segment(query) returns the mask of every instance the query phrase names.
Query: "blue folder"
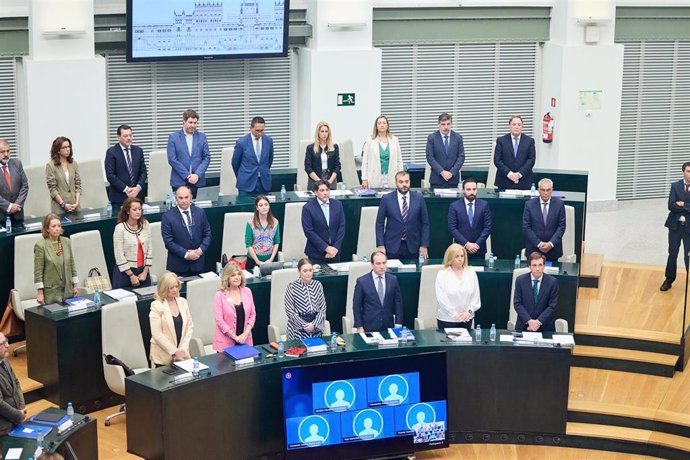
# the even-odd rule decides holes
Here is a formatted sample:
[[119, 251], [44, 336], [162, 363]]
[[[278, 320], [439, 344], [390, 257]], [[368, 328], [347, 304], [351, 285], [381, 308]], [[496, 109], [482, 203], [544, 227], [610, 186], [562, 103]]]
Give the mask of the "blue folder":
[[[36, 439], [39, 431], [43, 432], [45, 437], [52, 429], [52, 427], [25, 423], [19, 425], [12, 430], [7, 434], [11, 435], [9, 436], [27, 438], [32, 439]], [[31, 432], [24, 432], [25, 428], [31, 430]]]
[[256, 349], [251, 346], [244, 344], [237, 344], [237, 345], [225, 348], [224, 353], [232, 359], [235, 360], [239, 360], [254, 357], [260, 354]]

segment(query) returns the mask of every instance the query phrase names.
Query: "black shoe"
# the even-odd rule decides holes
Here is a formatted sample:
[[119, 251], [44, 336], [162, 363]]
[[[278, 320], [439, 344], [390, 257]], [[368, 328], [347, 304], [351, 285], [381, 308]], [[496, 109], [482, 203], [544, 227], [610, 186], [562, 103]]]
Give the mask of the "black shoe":
[[669, 290], [672, 286], [672, 281], [671, 281], [668, 279], [666, 279], [662, 284], [660, 287], [660, 291], [665, 291]]

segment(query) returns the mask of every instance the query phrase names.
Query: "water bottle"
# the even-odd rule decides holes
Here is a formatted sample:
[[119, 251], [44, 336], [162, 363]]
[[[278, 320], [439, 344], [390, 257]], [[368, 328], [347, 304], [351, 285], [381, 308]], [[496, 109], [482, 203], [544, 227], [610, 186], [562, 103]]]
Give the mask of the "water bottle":
[[12, 225], [11, 220], [9, 216], [6, 217], [5, 226], [7, 234], [12, 232]]
[[331, 336], [331, 341], [330, 345], [331, 351], [336, 351], [338, 346], [337, 341], [337, 333], [333, 332]]
[[106, 213], [107, 217], [112, 217], [112, 213], [113, 209], [112, 205], [110, 201], [108, 201], [107, 204], [106, 209]]
[[97, 307], [100, 307], [101, 305], [101, 299], [99, 289], [97, 286], [95, 289], [95, 292], [93, 297], [93, 301]]
[[457, 188], [457, 192], [459, 197], [462, 197], [463, 195], [463, 182], [461, 181], [459, 181]]
[[341, 184], [340, 188], [342, 192], [345, 192], [347, 189], [347, 184], [345, 182], [341, 182]]
[[43, 449], [44, 440], [44, 436], [45, 436], [43, 431], [38, 431], [37, 436], [37, 449]]
[[297, 268], [298, 265], [297, 260], [295, 257], [292, 257], [292, 268]]
[[515, 256], [514, 265], [514, 269], [519, 269], [521, 264], [520, 258], [519, 254]]
[[258, 279], [259, 277], [260, 279], [260, 267], [257, 265], [255, 265], [252, 272], [254, 277]]
[[402, 327], [400, 334], [399, 344], [406, 345], [408, 337], [407, 334], [406, 327]]
[[420, 252], [419, 254], [418, 263], [420, 269], [421, 271], [421, 268], [424, 264], [425, 263], [425, 259], [424, 254]]
[[492, 323], [490, 330], [490, 340], [491, 342], [495, 342], [497, 337], [497, 332], [495, 324]]
[[67, 408], [66, 410], [69, 420], [74, 421], [74, 409], [72, 403], [73, 402], [68, 402]]
[[533, 182], [531, 185], [530, 192], [530, 196], [534, 197], [535, 196], [537, 195], [535, 185]]
[[224, 272], [224, 268], [221, 262], [218, 272], [218, 277], [221, 278], [222, 278], [223, 272]]
[[411, 342], [414, 341], [414, 336], [410, 330], [406, 327], [403, 327], [403, 332], [405, 335], [407, 339], [407, 341]]
[[285, 201], [286, 199], [286, 188], [284, 184], [281, 187], [280, 193], [281, 195], [281, 201]]
[[284, 357], [284, 343], [282, 337], [280, 337], [278, 343], [278, 358], [281, 359]]
[[193, 377], [195, 378], [199, 376], [199, 364], [198, 357], [195, 356], [193, 359], [193, 363], [192, 372]]
[[170, 193], [168, 193], [166, 194], [165, 203], [165, 208], [169, 210], [170, 209], [172, 208], [172, 201]]
[[368, 262], [368, 256], [364, 255], [362, 258], [363, 263], [364, 262]]
[[477, 342], [481, 342], [482, 336], [481, 328], [480, 324], [476, 324], [475, 331], [475, 341]]
[[490, 251], [488, 254], [487, 265], [489, 269], [495, 268], [494, 267], [494, 257], [492, 253]]

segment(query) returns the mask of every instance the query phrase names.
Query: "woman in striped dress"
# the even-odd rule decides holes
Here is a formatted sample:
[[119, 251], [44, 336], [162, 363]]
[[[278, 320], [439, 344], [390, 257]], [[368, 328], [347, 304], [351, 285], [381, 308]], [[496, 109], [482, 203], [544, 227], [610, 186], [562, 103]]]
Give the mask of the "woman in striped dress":
[[302, 258], [298, 264], [299, 279], [289, 283], [285, 293], [284, 303], [288, 320], [287, 335], [289, 341], [302, 338], [322, 337], [326, 314], [326, 303], [322, 284], [318, 281], [313, 279], [313, 267], [308, 258]]

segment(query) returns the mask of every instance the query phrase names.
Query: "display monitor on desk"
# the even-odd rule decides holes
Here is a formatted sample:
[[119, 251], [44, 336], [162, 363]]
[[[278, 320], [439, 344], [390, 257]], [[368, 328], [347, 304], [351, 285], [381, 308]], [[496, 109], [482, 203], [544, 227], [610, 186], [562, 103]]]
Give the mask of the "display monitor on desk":
[[445, 351], [413, 355], [284, 368], [282, 372], [283, 406], [287, 459], [301, 459], [312, 458], [316, 455], [324, 455], [333, 458], [359, 458], [365, 451], [367, 456], [396, 455], [448, 446], [446, 358]]

